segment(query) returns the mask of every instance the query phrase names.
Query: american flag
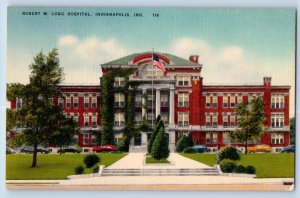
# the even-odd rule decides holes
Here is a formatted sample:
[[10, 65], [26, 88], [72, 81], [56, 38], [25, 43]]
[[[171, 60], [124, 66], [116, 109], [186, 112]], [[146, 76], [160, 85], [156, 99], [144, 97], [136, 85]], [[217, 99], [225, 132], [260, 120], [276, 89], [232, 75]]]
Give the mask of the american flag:
[[153, 66], [155, 66], [165, 72], [166, 72], [165, 66], [163, 64], [160, 60], [158, 56], [155, 54], [153, 54]]

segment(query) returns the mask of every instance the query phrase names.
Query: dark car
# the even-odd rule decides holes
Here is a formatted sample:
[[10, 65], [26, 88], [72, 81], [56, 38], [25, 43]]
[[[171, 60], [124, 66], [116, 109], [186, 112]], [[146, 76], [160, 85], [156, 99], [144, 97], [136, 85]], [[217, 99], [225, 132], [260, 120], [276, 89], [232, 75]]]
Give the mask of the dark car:
[[286, 147], [281, 150], [281, 153], [295, 153], [295, 146], [293, 145], [289, 145], [291, 146]]
[[65, 147], [63, 148], [58, 150], [57, 152], [60, 153], [78, 153], [82, 152], [82, 149], [79, 147], [71, 146], [67, 146], [69, 147]]
[[[37, 153], [47, 154], [50, 153], [50, 149], [40, 146], [38, 146], [37, 149]], [[33, 147], [25, 147], [20, 149], [20, 153], [25, 153], [29, 154], [33, 153], [33, 149], [34, 151]]]
[[211, 152], [211, 149], [207, 148], [207, 146], [203, 145], [196, 145], [192, 147], [197, 153], [202, 153]]
[[93, 146], [92, 151], [96, 153], [101, 152], [113, 152], [117, 151], [117, 148], [115, 146], [111, 145], [103, 145], [99, 147], [94, 147]]

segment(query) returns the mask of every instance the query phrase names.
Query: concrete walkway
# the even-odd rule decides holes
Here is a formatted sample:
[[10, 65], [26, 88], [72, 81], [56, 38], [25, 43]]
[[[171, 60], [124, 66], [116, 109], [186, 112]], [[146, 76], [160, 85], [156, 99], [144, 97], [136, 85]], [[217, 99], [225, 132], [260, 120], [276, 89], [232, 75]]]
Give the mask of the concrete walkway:
[[192, 169], [199, 168], [210, 168], [210, 167], [206, 165], [190, 159], [182, 156], [176, 153], [170, 153], [170, 155], [168, 159], [171, 163], [172, 164], [159, 164], [153, 165], [145, 164], [145, 153], [129, 153], [129, 154], [121, 159], [110, 166], [105, 168], [110, 169], [171, 169], [194, 168]]

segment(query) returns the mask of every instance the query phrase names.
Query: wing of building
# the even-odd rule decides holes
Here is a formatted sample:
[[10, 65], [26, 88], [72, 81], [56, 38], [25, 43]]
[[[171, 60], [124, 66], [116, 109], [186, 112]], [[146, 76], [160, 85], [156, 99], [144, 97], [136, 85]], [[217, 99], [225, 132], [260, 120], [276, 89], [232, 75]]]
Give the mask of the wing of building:
[[[283, 147], [289, 145], [289, 94], [290, 86], [272, 86], [271, 77], [264, 77], [259, 85], [205, 85], [204, 80], [201, 74], [202, 65], [198, 63], [199, 57], [195, 55], [190, 56], [188, 60], [166, 53], [154, 52], [162, 62], [167, 70], [166, 74], [152, 65], [152, 52], [136, 53], [101, 65], [103, 75], [107, 75], [112, 69], [132, 69], [132, 73], [129, 77], [129, 82], [138, 82], [135, 92], [135, 124], [139, 125], [145, 115], [150, 126], [159, 114], [165, 124], [171, 151], [174, 151], [176, 142], [182, 133], [191, 133], [194, 143], [205, 145], [216, 150], [230, 143], [228, 134], [238, 128], [238, 118], [234, 112], [236, 105], [241, 102], [250, 101], [255, 97], [262, 96], [265, 106], [265, 126], [268, 132], [261, 137], [259, 141], [251, 144], [266, 144], [271, 146], [274, 152], [279, 151]], [[71, 116], [80, 123], [81, 133], [78, 138], [78, 144], [83, 147], [91, 147], [96, 144], [94, 133], [101, 133], [101, 90], [100, 84], [95, 86], [79, 85], [60, 85], [63, 94], [63, 98], [53, 98], [54, 104], [61, 105], [67, 116]], [[116, 112], [114, 121], [115, 143], [119, 142], [123, 135], [123, 130], [125, 123], [125, 93], [114, 92], [115, 108], [111, 110]], [[131, 141], [130, 152], [146, 151], [147, 143], [151, 132], [142, 132], [134, 137]], [[124, 87], [124, 77], [116, 76], [114, 87]], [[10, 102], [12, 108], [18, 107], [18, 100]], [[146, 100], [143, 95], [147, 96]], [[147, 108], [143, 108], [146, 104]]]

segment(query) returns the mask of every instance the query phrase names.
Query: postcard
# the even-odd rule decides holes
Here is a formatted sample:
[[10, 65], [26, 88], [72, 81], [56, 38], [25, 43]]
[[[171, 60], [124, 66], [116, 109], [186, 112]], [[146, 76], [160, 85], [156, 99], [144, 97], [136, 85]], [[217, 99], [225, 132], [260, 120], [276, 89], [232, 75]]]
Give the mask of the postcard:
[[293, 191], [295, 175], [295, 73], [296, 9], [226, 8], [159, 8], [59, 7], [8, 7], [7, 47], [6, 172], [6, 185], [7, 189], [114, 190], [197, 190], [266, 191]]

